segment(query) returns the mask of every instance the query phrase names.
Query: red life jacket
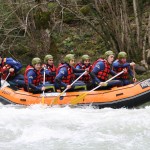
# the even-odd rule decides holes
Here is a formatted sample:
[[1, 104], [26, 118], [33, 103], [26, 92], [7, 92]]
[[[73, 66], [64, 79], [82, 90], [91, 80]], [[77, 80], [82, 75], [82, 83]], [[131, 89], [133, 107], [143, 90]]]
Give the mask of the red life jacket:
[[[127, 70], [127, 72], [125, 72], [122, 74], [116, 77], [118, 79], [128, 79], [129, 77], [129, 73], [128, 75], [129, 68], [128, 67], [122, 68], [123, 67], [119, 67], [117, 68], [113, 68], [113, 70], [117, 73], [121, 72], [122, 70], [126, 68]], [[119, 60], [118, 61], [120, 64]]]
[[28, 74], [29, 70], [33, 70], [36, 74], [36, 78], [33, 80], [33, 84], [36, 86], [39, 85], [42, 79], [42, 75], [40, 71], [41, 70], [36, 70], [35, 68], [30, 65], [29, 64], [26, 68], [24, 76], [24, 80], [27, 86], [28, 85], [28, 81], [27, 72]]
[[[51, 66], [47, 64], [43, 64], [42, 66], [47, 68], [45, 69], [47, 69], [51, 72], [57, 73], [56, 72], [56, 67], [53, 65]], [[46, 76], [45, 79], [45, 81], [51, 81], [49, 82], [54, 83], [55, 76]]]
[[[0, 67], [1, 78], [4, 80], [5, 80], [9, 72], [9, 69], [12, 67], [10, 65], [6, 64], [6, 58], [2, 59], [2, 61]], [[15, 72], [10, 72], [10, 74], [8, 78], [10, 78], [14, 76], [15, 76]]]
[[[86, 66], [86, 65], [82, 63], [78, 63], [75, 67], [79, 65], [81, 69], [86, 70], [84, 69], [89, 68], [89, 72], [93, 71], [92, 70], [92, 65]], [[83, 76], [78, 80], [81, 80], [86, 83], [88, 83], [89, 82], [91, 78], [89, 74]]]
[[64, 67], [66, 68], [68, 72], [68, 76], [67, 77], [63, 77], [62, 82], [66, 83], [67, 85], [71, 84], [71, 83], [74, 78], [73, 70], [72, 67], [65, 64], [60, 64], [58, 67], [56, 74], [57, 75], [58, 74], [60, 69]]
[[94, 68], [99, 61], [100, 63], [100, 61], [104, 63], [104, 70], [98, 72], [97, 76], [96, 74], [97, 78], [98, 78], [103, 81], [106, 81], [108, 78], [108, 76], [110, 72], [110, 64], [107, 64], [109, 63], [105, 60], [100, 58], [101, 59], [99, 59], [93, 63], [92, 69], [93, 68]]

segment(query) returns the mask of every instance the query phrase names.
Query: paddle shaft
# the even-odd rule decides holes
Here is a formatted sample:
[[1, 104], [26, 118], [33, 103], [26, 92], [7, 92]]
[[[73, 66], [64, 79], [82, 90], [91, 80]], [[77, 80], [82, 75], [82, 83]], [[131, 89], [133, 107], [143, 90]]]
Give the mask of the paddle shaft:
[[43, 77], [44, 75], [43, 80], [43, 85], [45, 85], [45, 66], [44, 68], [44, 73]]
[[[75, 80], [71, 83], [71, 86], [81, 78], [86, 72], [87, 71], [84, 72]], [[68, 90], [68, 88], [66, 88], [61, 94], [60, 96]]]
[[[87, 92], [82, 94], [75, 98], [76, 99], [71, 100], [71, 104], [74, 105], [81, 101], [87, 94], [99, 88], [101, 85], [98, 85], [98, 86], [91, 90]], [[118, 76], [124, 72], [125, 71], [121, 71], [121, 72], [117, 74], [108, 80], [107, 79], [106, 83], [110, 81]]]
[[[63, 92], [58, 95], [51, 103], [51, 107], [53, 104], [54, 102], [55, 104], [58, 100], [58, 98], [60, 98], [68, 89], [67, 87]], [[75, 80], [71, 83], [71, 87], [76, 81], [77, 83], [77, 79], [78, 81], [86, 72], [87, 71], [84, 72]]]
[[136, 75], [135, 74], [135, 66], [133, 66], [133, 77], [134, 79]]
[[0, 90], [2, 88], [8, 78], [10, 74], [10, 72], [9, 72], [4, 81], [3, 84], [2, 83]]
[[[43, 87], [45, 84], [45, 68], [44, 66], [44, 70], [43, 79]], [[44, 103], [44, 96], [45, 94], [43, 89], [42, 100], [43, 105]]]
[[[121, 71], [121, 72], [117, 74], [105, 82], [107, 83], [115, 78], [123, 73], [125, 71]], [[91, 92], [99, 88], [100, 87], [102, 86], [100, 85], [98, 85], [98, 86], [88, 92]]]

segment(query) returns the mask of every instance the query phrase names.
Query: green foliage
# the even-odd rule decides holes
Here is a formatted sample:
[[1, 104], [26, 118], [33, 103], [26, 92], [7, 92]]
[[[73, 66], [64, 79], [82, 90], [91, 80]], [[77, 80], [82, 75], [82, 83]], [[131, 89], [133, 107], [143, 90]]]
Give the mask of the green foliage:
[[140, 81], [141, 80], [150, 78], [150, 71], [148, 71], [142, 74], [137, 75], [136, 73], [136, 78]]
[[65, 10], [62, 15], [63, 15], [63, 22], [68, 24], [72, 23], [75, 19], [75, 15], [69, 11]]
[[88, 15], [89, 14], [91, 10], [90, 5], [83, 5], [85, 6], [81, 7], [80, 12], [84, 15]]
[[[110, 4], [115, 14], [107, 13], [112, 11], [110, 11], [110, 7], [106, 1], [101, 1], [101, 3], [98, 3], [98, 9], [96, 9], [95, 1], [91, 0], [81, 0], [61, 1], [61, 6], [56, 2], [49, 2], [43, 5], [41, 0], [41, 4], [39, 3], [34, 9], [35, 2], [21, 5], [20, 1], [14, 5], [15, 4], [7, 4], [7, 2], [3, 0], [4, 2], [0, 4], [0, 9], [1, 19], [0, 23], [3, 23], [0, 30], [0, 41], [2, 44], [4, 40], [4, 47], [14, 47], [14, 54], [23, 62], [29, 62], [31, 58], [37, 55], [43, 58], [45, 54], [52, 54], [57, 63], [63, 55], [65, 55], [68, 53], [75, 53], [78, 58], [84, 54], [88, 54], [92, 57], [93, 61], [102, 56], [104, 52], [112, 48], [120, 50], [117, 46], [121, 43], [121, 36], [117, 36], [117, 34], [124, 34], [121, 29], [121, 24], [117, 23], [121, 20], [119, 20], [120, 16], [118, 15], [123, 7], [122, 2], [124, 1], [109, 1], [109, 5]], [[142, 59], [142, 51], [138, 46], [136, 42], [136, 32], [137, 28], [135, 22], [135, 17], [133, 9], [133, 0], [127, 0], [127, 15], [130, 23], [128, 28], [131, 28], [127, 41], [130, 41], [131, 46], [126, 44], [126, 40], [123, 45], [123, 49], [127, 51], [130, 57], [136, 61]], [[142, 0], [138, 2], [140, 9], [143, 10], [144, 14], [148, 17], [149, 14], [148, 7], [149, 0]], [[22, 23], [24, 23], [26, 18], [27, 14], [31, 8], [34, 8], [29, 14], [28, 18], [27, 31], [24, 38], [24, 33], [25, 29]], [[143, 27], [141, 23], [141, 32], [143, 38], [145, 34], [145, 27], [147, 24], [146, 20]], [[49, 37], [45, 32], [45, 29], [48, 29], [49, 33]], [[63, 13], [61, 7], [64, 6]], [[140, 13], [139, 15], [142, 15], [142, 10]], [[18, 35], [22, 37], [17, 38]], [[17, 11], [14, 9], [19, 8]], [[18, 5], [20, 7], [15, 7]], [[74, 12], [75, 14], [71, 13]]]
[[43, 12], [40, 10], [36, 12], [35, 15], [34, 14], [36, 28], [40, 30], [41, 29], [48, 29], [49, 27], [50, 17], [51, 13], [49, 12]]
[[66, 38], [63, 42], [63, 43], [66, 48], [70, 48], [74, 46], [74, 43], [70, 37]]
[[92, 0], [81, 0], [81, 2], [80, 2], [82, 5], [86, 5], [92, 2]]
[[48, 4], [48, 9], [50, 13], [54, 13], [54, 12], [58, 6], [59, 5], [55, 2], [51, 2], [49, 3]]

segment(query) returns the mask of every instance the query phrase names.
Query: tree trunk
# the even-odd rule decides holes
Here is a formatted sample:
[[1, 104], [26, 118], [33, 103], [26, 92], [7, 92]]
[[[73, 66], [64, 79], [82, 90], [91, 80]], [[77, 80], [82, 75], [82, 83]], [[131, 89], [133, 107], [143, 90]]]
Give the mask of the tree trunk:
[[135, 18], [136, 27], [137, 31], [136, 29], [137, 37], [137, 44], [140, 48], [140, 21], [138, 11], [138, 5], [137, 0], [133, 0], [133, 6]]

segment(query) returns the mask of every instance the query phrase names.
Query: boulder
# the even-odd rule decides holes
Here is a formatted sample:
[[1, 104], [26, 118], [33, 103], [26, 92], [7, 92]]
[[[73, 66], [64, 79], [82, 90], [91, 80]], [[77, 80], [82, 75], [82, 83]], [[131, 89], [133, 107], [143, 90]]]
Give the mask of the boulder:
[[143, 66], [138, 65], [140, 64], [136, 64], [135, 69], [136, 73], [139, 74], [145, 73], [147, 71], [145, 67]]

